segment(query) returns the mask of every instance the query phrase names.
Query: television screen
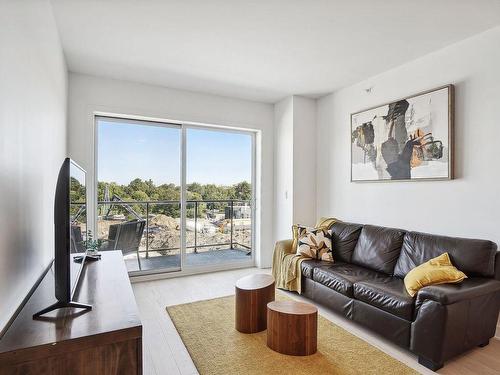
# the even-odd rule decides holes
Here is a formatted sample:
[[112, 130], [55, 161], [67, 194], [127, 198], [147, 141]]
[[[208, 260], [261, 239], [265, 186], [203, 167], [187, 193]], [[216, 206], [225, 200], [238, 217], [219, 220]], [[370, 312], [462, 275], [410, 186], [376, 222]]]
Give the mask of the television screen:
[[86, 197], [86, 193], [85, 172], [74, 163], [70, 163], [70, 210], [69, 214], [70, 230], [70, 249], [71, 253], [80, 253], [85, 252], [85, 246], [84, 241], [86, 240], [87, 226]]

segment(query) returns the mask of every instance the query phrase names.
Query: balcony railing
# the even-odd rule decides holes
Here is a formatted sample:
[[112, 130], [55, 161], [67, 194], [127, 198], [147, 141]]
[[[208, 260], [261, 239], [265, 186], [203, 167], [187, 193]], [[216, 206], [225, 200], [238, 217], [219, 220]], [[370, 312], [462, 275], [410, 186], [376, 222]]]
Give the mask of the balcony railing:
[[[98, 238], [106, 243], [115, 235], [116, 229], [111, 227], [136, 220], [146, 222], [141, 233], [135, 233], [138, 237], [133, 249], [126, 249], [130, 252], [134, 251], [145, 254], [146, 259], [152, 251], [165, 255], [179, 252], [181, 235], [181, 216], [180, 201], [168, 200], [170, 201], [98, 201]], [[219, 249], [223, 248], [240, 249], [250, 252], [252, 247], [251, 237], [252, 223], [252, 214], [251, 201], [229, 199], [231, 200], [186, 200], [186, 249], [196, 254], [206, 248]], [[132, 244], [133, 240], [129, 233], [128, 237]], [[120, 239], [112, 238], [119, 243]]]

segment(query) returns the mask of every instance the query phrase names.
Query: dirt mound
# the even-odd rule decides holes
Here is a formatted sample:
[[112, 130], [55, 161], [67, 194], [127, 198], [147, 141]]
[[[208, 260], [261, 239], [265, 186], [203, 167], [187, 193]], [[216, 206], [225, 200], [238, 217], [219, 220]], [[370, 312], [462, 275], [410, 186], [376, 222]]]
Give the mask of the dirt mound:
[[148, 225], [155, 225], [165, 227], [172, 229], [179, 229], [179, 224], [174, 218], [167, 216], [163, 214], [159, 214], [154, 217], [154, 218], [150, 219], [150, 224]]

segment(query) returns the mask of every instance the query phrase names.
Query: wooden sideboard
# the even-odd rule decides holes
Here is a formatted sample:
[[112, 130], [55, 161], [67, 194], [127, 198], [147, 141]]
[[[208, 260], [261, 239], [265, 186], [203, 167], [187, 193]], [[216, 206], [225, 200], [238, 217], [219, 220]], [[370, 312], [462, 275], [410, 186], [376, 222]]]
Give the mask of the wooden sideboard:
[[[32, 314], [54, 302], [54, 283], [53, 266], [47, 273], [33, 294], [0, 340], [0, 374], [55, 374], [59, 375], [76, 374], [94, 375], [103, 374], [142, 374], [142, 327], [136, 303], [122, 255], [120, 251], [108, 251], [102, 253], [102, 260], [87, 263], [83, 271], [78, 290], [75, 295], [75, 301], [94, 305], [92, 311], [81, 311], [70, 309], [63, 309], [50, 313], [42, 320], [33, 320]], [[73, 267], [80, 266], [75, 263]]]

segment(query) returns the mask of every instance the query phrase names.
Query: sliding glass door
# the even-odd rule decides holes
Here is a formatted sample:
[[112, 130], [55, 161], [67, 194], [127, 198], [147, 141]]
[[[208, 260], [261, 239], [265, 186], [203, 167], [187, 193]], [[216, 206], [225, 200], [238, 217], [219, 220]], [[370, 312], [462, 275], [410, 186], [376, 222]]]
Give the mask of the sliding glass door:
[[253, 194], [252, 185], [253, 135], [248, 133], [225, 131], [217, 129], [189, 127], [186, 131], [186, 180], [187, 184], [186, 251], [186, 266], [225, 264], [244, 261], [252, 258], [252, 204]]
[[118, 250], [122, 251], [129, 273], [134, 274], [179, 271], [183, 269], [212, 268], [221, 268], [253, 262], [253, 223], [254, 135], [250, 132], [243, 132], [187, 125], [99, 116], [96, 120], [96, 193], [97, 197], [96, 214], [96, 236], [101, 242], [101, 251]]
[[177, 125], [102, 117], [98, 117], [96, 122], [97, 126], [97, 237], [102, 241], [101, 250], [122, 250], [129, 272], [148, 271], [159, 269], [171, 270], [180, 270], [181, 266], [181, 160], [181, 127]]

